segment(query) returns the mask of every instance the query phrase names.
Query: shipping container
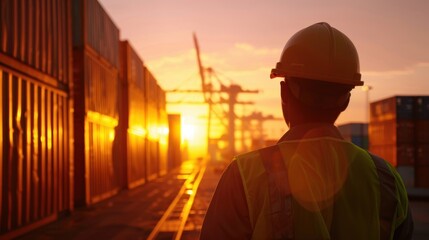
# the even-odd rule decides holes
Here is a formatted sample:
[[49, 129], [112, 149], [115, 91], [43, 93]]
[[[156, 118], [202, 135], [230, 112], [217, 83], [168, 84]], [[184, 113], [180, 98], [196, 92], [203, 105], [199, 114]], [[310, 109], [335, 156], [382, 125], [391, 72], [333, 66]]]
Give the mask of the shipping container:
[[429, 144], [427, 143], [421, 143], [423, 144], [418, 144], [417, 147], [416, 158], [416, 162], [415, 160], [416, 165], [429, 165]]
[[111, 67], [104, 62], [99, 60], [100, 56], [93, 56], [93, 52], [79, 51], [74, 49], [74, 96], [75, 112], [74, 116], [75, 151], [75, 201], [77, 205], [82, 205], [94, 203], [109, 197], [117, 193], [121, 182], [120, 178], [122, 174], [112, 167], [119, 165], [114, 161], [120, 160], [113, 158], [113, 141], [115, 137], [115, 128], [118, 123], [118, 70]]
[[429, 165], [416, 165], [415, 168], [415, 187], [422, 188], [429, 188]]
[[157, 101], [159, 92], [157, 83], [155, 78], [149, 70], [145, 66], [145, 81], [146, 89], [145, 93], [147, 106], [147, 128], [148, 132], [147, 141], [147, 167], [146, 172], [147, 180], [152, 180], [156, 178], [159, 174], [159, 129], [158, 122], [159, 124], [158, 115], [158, 105]]
[[73, 209], [72, 190], [72, 160], [71, 156], [73, 138], [71, 134], [70, 113], [70, 104], [67, 92], [48, 85], [36, 79], [29, 77], [25, 74], [9, 70], [0, 65], [0, 80], [1, 106], [0, 115], [3, 119], [1, 128], [2, 138], [2, 160], [0, 166], [1, 177], [0, 210], [1, 214], [0, 225], [0, 235], [9, 232], [7, 239], [33, 229], [36, 226], [55, 220], [59, 214]]
[[72, 21], [73, 31], [73, 57], [74, 109], [75, 161], [74, 167], [75, 179], [75, 205], [89, 205], [110, 197], [118, 192], [123, 183], [124, 175], [123, 165], [119, 164], [122, 159], [116, 157], [114, 146], [115, 132], [119, 119], [118, 107], [119, 71], [119, 31], [97, 0], [78, 0], [73, 2], [73, 17]]
[[338, 129], [345, 140], [349, 141], [364, 149], [368, 149], [368, 124], [364, 123], [349, 123], [347, 124], [340, 125], [339, 124]]
[[168, 125], [168, 116], [166, 110], [166, 94], [158, 84], [158, 101], [157, 99], [158, 107], [158, 120], [159, 142], [159, 152], [158, 156], [159, 166], [159, 175], [164, 175], [168, 172], [168, 133], [169, 132]]
[[119, 161], [125, 164], [123, 167], [125, 178], [125, 187], [130, 188], [143, 184], [146, 180], [146, 138], [147, 134], [146, 125], [146, 107], [144, 77], [144, 67], [143, 62], [128, 41], [122, 41], [120, 47], [121, 72], [120, 76], [121, 82], [121, 95], [119, 99], [120, 103], [120, 113], [119, 124], [117, 128], [122, 130], [118, 131], [116, 147], [118, 154], [120, 151]]
[[418, 120], [429, 120], [429, 96], [420, 96], [416, 98], [416, 116]]
[[414, 102], [415, 97], [411, 96], [397, 96], [385, 99], [371, 103], [370, 108], [370, 122], [377, 121], [382, 121], [395, 119], [400, 120], [413, 120], [415, 116], [414, 111]]
[[2, 0], [0, 4], [0, 62], [5, 63], [10, 67], [37, 78], [40, 81], [63, 88], [68, 85], [71, 80], [71, 35], [70, 19], [71, 15], [70, 6], [71, 2], [69, 0], [31, 1]]
[[170, 170], [180, 166], [181, 162], [182, 162], [181, 155], [181, 115], [179, 114], [168, 114], [169, 133], [168, 150], [168, 169]]
[[97, 0], [75, 0], [73, 3], [73, 46], [78, 49], [92, 52], [96, 55], [101, 56], [101, 60], [109, 63], [114, 68], [119, 69], [119, 30], [118, 28]]
[[368, 134], [368, 124], [366, 123], [346, 123], [348, 124], [343, 124], [338, 126], [338, 129], [342, 135], [347, 137], [352, 136], [367, 136]]
[[416, 131], [415, 130], [416, 138], [416, 142], [421, 143], [429, 143], [429, 120], [422, 120], [418, 119], [415, 123]]
[[0, 4], [0, 115], [2, 121], [0, 128], [0, 158], [0, 234], [0, 238], [13, 238], [46, 223], [56, 220], [59, 215], [73, 210], [73, 159], [72, 108], [73, 104], [69, 94], [72, 87], [72, 69], [71, 54], [72, 50], [71, 13], [71, 0], [25, 1], [2, 0]]

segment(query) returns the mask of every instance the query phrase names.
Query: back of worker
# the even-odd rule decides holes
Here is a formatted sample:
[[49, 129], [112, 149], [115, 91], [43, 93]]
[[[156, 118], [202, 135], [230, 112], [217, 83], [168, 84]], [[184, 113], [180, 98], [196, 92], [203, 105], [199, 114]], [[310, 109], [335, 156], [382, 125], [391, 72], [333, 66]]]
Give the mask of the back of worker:
[[[289, 140], [279, 143], [278, 146], [282, 154], [282, 160], [288, 172], [290, 188], [293, 198], [293, 229], [295, 239], [379, 239], [379, 210], [380, 199], [378, 177], [373, 161], [367, 152], [333, 134], [329, 136], [305, 138], [298, 140]], [[252, 239], [273, 239], [272, 221], [270, 217], [270, 199], [268, 183], [265, 169], [260, 156], [260, 150], [238, 156], [236, 160], [246, 194], [250, 220], [253, 230]], [[399, 210], [403, 211], [395, 222], [401, 223], [405, 218], [407, 206], [399, 206]], [[404, 191], [403, 187], [398, 180], [398, 188]], [[307, 129], [302, 129], [308, 134]], [[403, 203], [405, 199], [400, 199]]]
[[276, 145], [237, 156], [223, 173], [206, 214], [201, 233], [201, 239], [411, 239], [413, 225], [408, 203], [407, 194], [401, 178], [395, 169], [384, 160], [344, 140], [334, 123], [338, 117], [348, 106], [353, 88], [362, 84], [357, 52], [353, 44], [347, 36], [326, 23], [317, 23], [296, 33], [286, 44], [279, 62], [271, 72], [271, 78], [280, 77], [285, 79], [280, 82], [283, 117], [289, 129]]

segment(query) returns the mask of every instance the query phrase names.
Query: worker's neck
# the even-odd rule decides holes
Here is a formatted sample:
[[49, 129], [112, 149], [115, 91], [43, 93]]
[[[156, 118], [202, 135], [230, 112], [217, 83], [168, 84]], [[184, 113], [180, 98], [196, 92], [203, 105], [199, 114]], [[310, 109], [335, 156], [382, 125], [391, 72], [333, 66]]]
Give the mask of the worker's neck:
[[290, 129], [300, 126], [314, 126], [316, 127], [326, 125], [324, 126], [329, 125], [334, 125], [334, 123], [330, 122], [313, 122], [310, 121], [306, 122], [291, 122], [289, 127]]

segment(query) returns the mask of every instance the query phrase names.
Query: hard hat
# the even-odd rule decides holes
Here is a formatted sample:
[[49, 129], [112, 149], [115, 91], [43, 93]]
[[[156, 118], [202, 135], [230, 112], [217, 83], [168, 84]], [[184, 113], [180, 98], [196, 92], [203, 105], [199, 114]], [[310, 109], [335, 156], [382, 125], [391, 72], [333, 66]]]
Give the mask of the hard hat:
[[310, 26], [294, 34], [286, 44], [282, 53], [280, 61], [271, 72], [270, 78], [281, 77], [290, 77], [323, 81], [327, 82], [359, 86], [363, 85], [361, 78], [358, 53], [351, 40], [344, 34], [327, 23], [321, 22]]

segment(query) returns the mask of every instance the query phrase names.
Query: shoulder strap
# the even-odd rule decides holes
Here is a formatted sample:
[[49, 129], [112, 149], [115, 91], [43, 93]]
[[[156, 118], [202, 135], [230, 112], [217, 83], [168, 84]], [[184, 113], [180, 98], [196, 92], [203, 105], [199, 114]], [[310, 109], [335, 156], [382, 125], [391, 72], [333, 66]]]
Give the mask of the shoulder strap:
[[292, 216], [292, 200], [288, 178], [288, 173], [282, 159], [282, 156], [279, 147], [276, 145], [271, 147], [265, 148], [260, 150], [262, 161], [267, 173], [268, 181], [270, 205], [271, 205], [271, 218], [273, 229], [273, 239], [294, 239]]
[[395, 179], [388, 166], [386, 162], [381, 158], [369, 152], [368, 152], [372, 159], [376, 167], [377, 173], [379, 178], [380, 186], [380, 208], [379, 212], [380, 222], [380, 239], [390, 239], [392, 231], [392, 226], [394, 218], [396, 211], [397, 204], [396, 191]]

